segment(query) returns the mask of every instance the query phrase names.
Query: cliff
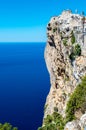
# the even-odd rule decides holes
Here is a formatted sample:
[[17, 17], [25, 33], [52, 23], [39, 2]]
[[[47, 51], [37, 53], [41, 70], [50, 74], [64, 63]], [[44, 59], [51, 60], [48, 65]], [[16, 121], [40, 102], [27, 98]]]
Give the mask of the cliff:
[[86, 20], [85, 16], [77, 14], [72, 14], [71, 10], [65, 10], [67, 11], [63, 11], [61, 15], [51, 18], [51, 19], [47, 26], [47, 44], [45, 50], [45, 59], [48, 71], [49, 71], [50, 77], [51, 88], [46, 100], [44, 116], [43, 122], [43, 126], [38, 130], [83, 130], [86, 125], [86, 113], [85, 115], [86, 109]]

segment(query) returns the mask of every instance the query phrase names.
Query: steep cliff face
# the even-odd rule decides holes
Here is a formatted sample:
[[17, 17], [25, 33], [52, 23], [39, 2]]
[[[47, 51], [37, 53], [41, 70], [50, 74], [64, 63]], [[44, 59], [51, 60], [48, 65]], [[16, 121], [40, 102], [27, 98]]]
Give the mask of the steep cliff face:
[[[86, 92], [86, 83], [85, 79], [82, 81], [82, 77], [86, 75], [86, 28], [86, 24], [85, 17], [78, 14], [72, 14], [72, 12], [68, 10], [67, 11], [63, 11], [61, 15], [52, 18], [47, 26], [47, 38], [48, 36], [47, 44], [45, 50], [45, 59], [48, 71], [49, 71], [50, 77], [51, 86], [50, 91], [46, 100], [44, 117], [43, 126], [47, 125], [46, 124], [45, 122], [49, 115], [54, 115], [52, 114], [56, 112], [65, 119], [67, 118], [67, 111], [69, 111], [67, 107], [68, 107], [68, 102], [72, 100], [72, 96], [74, 98], [74, 95], [72, 95], [79, 92], [77, 92], [81, 83], [82, 84], [84, 84], [80, 82], [84, 82], [85, 82], [85, 85], [84, 92]], [[86, 107], [85, 107], [83, 113], [80, 106], [76, 108], [73, 108], [73, 110], [70, 109], [73, 114], [73, 117], [67, 119], [69, 120], [65, 121], [66, 126], [65, 127], [65, 130], [81, 130], [81, 126], [83, 128], [86, 124], [86, 115], [84, 115], [86, 110]], [[78, 106], [77, 101], [78, 100], [80, 100], [82, 105], [85, 101], [85, 105], [86, 105], [86, 96], [84, 100], [79, 99], [74, 99], [74, 101], [76, 100], [76, 103]], [[52, 128], [52, 130], [60, 130], [64, 129], [64, 128], [58, 127], [58, 125], [57, 124], [56, 128]], [[53, 117], [50, 122], [48, 119], [48, 123], [50, 123], [54, 124]], [[84, 116], [84, 119], [83, 123], [81, 123], [83, 119], [82, 119]], [[75, 121], [71, 122], [68, 121], [70, 121], [74, 120], [75, 118]], [[71, 104], [74, 106], [74, 102]], [[81, 125], [80, 124], [80, 123], [84, 125], [83, 126]], [[83, 85], [82, 85], [82, 89], [83, 89]], [[81, 95], [83, 93], [82, 91]], [[77, 90], [75, 89], [78, 88]], [[76, 95], [75, 98], [77, 97]], [[69, 124], [67, 123], [68, 122], [69, 122]]]

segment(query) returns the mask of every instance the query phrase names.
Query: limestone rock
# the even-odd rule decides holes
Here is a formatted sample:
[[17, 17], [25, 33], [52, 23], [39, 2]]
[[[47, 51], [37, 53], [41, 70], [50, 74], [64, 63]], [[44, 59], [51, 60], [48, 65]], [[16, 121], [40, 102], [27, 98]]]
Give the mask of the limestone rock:
[[68, 122], [65, 127], [64, 130], [84, 130], [84, 129], [86, 126], [86, 114], [85, 114], [79, 119], [81, 120], [75, 120], [71, 122]]
[[79, 126], [79, 121], [77, 120], [70, 122], [67, 123], [64, 129], [65, 130], [82, 130], [80, 124]]
[[[59, 113], [64, 117], [65, 117], [65, 114], [66, 106], [71, 94], [73, 93], [78, 83], [79, 84], [81, 81], [81, 77], [85, 75], [86, 75], [86, 32], [86, 21], [84, 24], [83, 21], [83, 16], [82, 16], [78, 14], [71, 14], [73, 13], [69, 10], [65, 11], [63, 11], [61, 15], [51, 18], [51, 19], [47, 26], [47, 44], [45, 48], [45, 52], [44, 55], [46, 63], [46, 65], [50, 75], [50, 80], [51, 86], [50, 91], [47, 97], [45, 106], [46, 104], [47, 106], [44, 114], [44, 118], [46, 118], [47, 115], [52, 115], [55, 109], [53, 108], [57, 108]], [[76, 120], [77, 121], [70, 122], [67, 124], [66, 125], [65, 130], [81, 130], [79, 123], [81, 120], [84, 124], [85, 126], [86, 122], [86, 115], [82, 116], [82, 112], [78, 118], [82, 117], [80, 121]], [[78, 51], [77, 52], [77, 47], [80, 50]]]
[[86, 114], [84, 114], [80, 119], [81, 124], [83, 128], [86, 127]]

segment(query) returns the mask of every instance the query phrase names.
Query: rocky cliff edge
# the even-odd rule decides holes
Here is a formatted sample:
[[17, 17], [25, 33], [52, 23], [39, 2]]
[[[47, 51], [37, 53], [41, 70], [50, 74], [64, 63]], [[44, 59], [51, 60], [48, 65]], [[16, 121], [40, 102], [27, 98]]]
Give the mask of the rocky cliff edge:
[[74, 14], [69, 10], [65, 10], [67, 11], [63, 11], [61, 15], [54, 17], [53, 16], [47, 26], [47, 44], [45, 50], [45, 54], [44, 54], [47, 67], [48, 71], [49, 71], [51, 87], [48, 95], [46, 101], [44, 113], [43, 126], [38, 130], [83, 130], [86, 125], [86, 113], [85, 115], [86, 109], [86, 19], [84, 15]]

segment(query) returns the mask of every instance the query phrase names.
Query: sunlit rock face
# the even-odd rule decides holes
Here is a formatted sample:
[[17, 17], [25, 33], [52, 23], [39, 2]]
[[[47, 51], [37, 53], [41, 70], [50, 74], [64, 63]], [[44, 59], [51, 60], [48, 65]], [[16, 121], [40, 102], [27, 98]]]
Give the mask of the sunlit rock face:
[[66, 125], [64, 130], [85, 130], [86, 124], [86, 114], [85, 114], [79, 119], [81, 120], [75, 120], [71, 122], [68, 122]]
[[84, 129], [86, 126], [86, 114], [84, 114], [81, 118], [80, 120], [81, 124], [81, 125]]
[[67, 123], [64, 130], [82, 130], [80, 124], [79, 126], [79, 121], [77, 120], [70, 122]]
[[[82, 76], [86, 75], [86, 32], [85, 34], [86, 29], [85, 20], [83, 22], [83, 16], [82, 16], [78, 14], [71, 14], [73, 13], [69, 10], [65, 11], [63, 11], [61, 15], [54, 17], [53, 16], [47, 26], [47, 44], [45, 48], [45, 52], [44, 57], [45, 57], [46, 65], [50, 75], [50, 82], [51, 84], [50, 91], [47, 97], [45, 106], [47, 106], [44, 115], [44, 119], [45, 119], [47, 115], [52, 115], [56, 108], [58, 109], [58, 113], [60, 113], [63, 117], [67, 116], [65, 114], [66, 106], [71, 94], [73, 93], [76, 87], [81, 81]], [[82, 116], [83, 114], [80, 110], [80, 114], [78, 116], [76, 111], [76, 114], [77, 120], [66, 125], [65, 130], [81, 130], [81, 125], [80, 127], [79, 122], [81, 122], [83, 120], [84, 125], [86, 125], [86, 121], [84, 117]], [[72, 56], [73, 51], [78, 51], [73, 49], [76, 49], [77, 47], [78, 46], [80, 52], [78, 52], [74, 53], [74, 56]], [[71, 129], [69, 129], [69, 126], [71, 126]], [[81, 117], [81, 121], [80, 119]]]

